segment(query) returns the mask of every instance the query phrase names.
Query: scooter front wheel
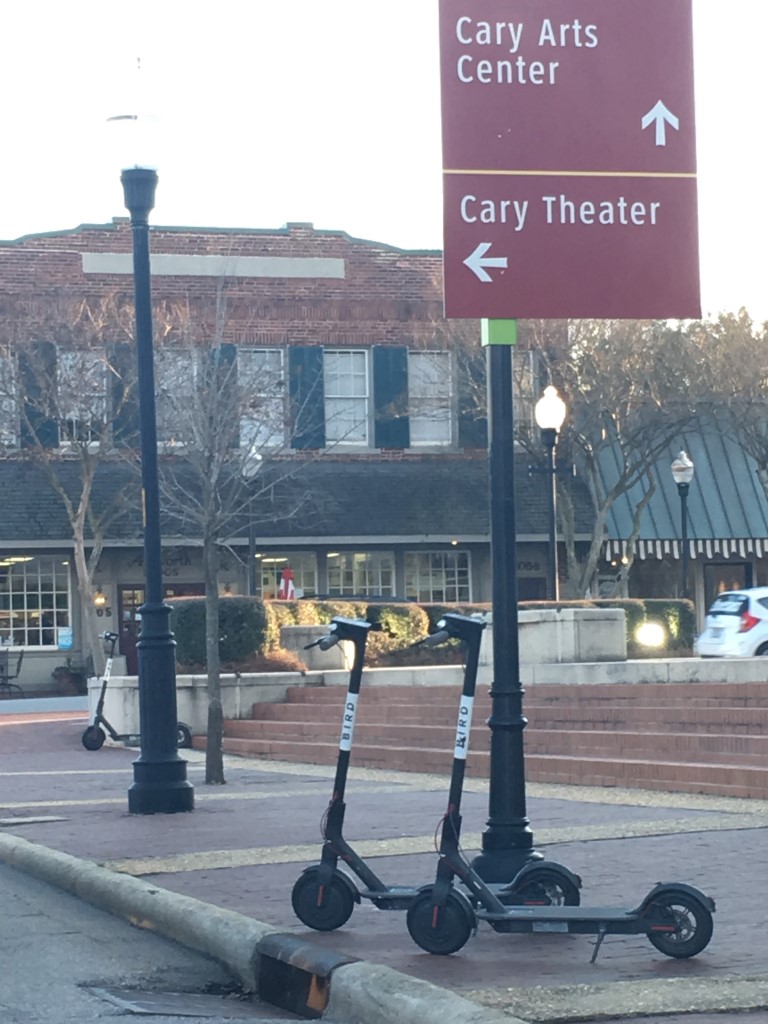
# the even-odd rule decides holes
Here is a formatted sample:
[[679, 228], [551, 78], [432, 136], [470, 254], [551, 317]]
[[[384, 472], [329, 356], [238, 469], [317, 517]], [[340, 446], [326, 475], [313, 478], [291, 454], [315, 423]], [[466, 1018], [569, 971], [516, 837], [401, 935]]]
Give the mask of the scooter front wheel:
[[670, 920], [675, 926], [675, 931], [648, 931], [648, 938], [657, 950], [668, 956], [681, 959], [693, 957], [704, 950], [712, 937], [713, 929], [713, 919], [711, 911], [699, 900], [694, 896], [681, 890], [665, 891], [654, 899], [651, 908], [662, 908], [669, 912]]
[[322, 886], [318, 883], [319, 868], [306, 870], [297, 880], [293, 888], [291, 899], [294, 913], [306, 926], [319, 931], [332, 931], [341, 927], [347, 922], [353, 911], [355, 902], [352, 886], [348, 884], [336, 873], [332, 874], [329, 884]]
[[86, 728], [83, 733], [81, 739], [83, 745], [87, 750], [94, 751], [101, 749], [106, 739], [106, 734], [99, 726], [91, 725]]
[[461, 949], [469, 939], [474, 927], [474, 916], [466, 899], [454, 890], [449, 891], [444, 905], [434, 905], [433, 900], [432, 888], [430, 887], [421, 892], [411, 904], [407, 912], [407, 928], [414, 942], [427, 952], [436, 955], [448, 955]]

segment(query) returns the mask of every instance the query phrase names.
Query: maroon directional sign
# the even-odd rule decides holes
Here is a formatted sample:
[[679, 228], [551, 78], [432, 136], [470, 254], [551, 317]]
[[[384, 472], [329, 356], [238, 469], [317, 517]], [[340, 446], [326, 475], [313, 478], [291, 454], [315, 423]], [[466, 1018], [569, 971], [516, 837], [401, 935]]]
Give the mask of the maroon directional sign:
[[462, 318], [676, 318], [700, 316], [691, 0], [456, 0], [440, 0], [444, 191], [444, 267], [446, 316]]

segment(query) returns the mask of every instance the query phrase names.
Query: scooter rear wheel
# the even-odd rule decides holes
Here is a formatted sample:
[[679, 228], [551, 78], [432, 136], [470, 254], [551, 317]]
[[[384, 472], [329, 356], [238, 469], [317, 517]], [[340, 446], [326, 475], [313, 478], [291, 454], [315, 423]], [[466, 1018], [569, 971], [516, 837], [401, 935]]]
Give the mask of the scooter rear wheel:
[[431, 887], [422, 891], [411, 904], [407, 912], [407, 928], [414, 942], [428, 953], [438, 955], [448, 955], [461, 949], [469, 939], [474, 927], [473, 915], [468, 907], [465, 899], [453, 890], [449, 891], [444, 906], [434, 906]]
[[648, 938], [657, 950], [668, 956], [675, 958], [689, 958], [695, 956], [706, 948], [712, 936], [713, 930], [713, 918], [709, 909], [699, 900], [692, 895], [683, 891], [667, 891], [655, 898], [651, 907], [651, 912], [654, 907], [668, 910], [678, 930], [672, 932], [653, 931], [648, 933]]
[[534, 869], [526, 874], [520, 886], [514, 890], [515, 895], [523, 898], [524, 902], [533, 904], [538, 903], [551, 906], [580, 906], [580, 892], [578, 888], [568, 876], [550, 868]]
[[106, 740], [106, 734], [99, 726], [91, 725], [86, 728], [83, 733], [81, 738], [83, 746], [88, 750], [93, 751], [100, 750]]
[[189, 749], [192, 745], [192, 734], [189, 726], [182, 722], [177, 722], [177, 747], [181, 749]]
[[291, 899], [294, 913], [306, 926], [319, 931], [332, 931], [341, 927], [347, 922], [353, 911], [355, 900], [350, 887], [336, 873], [332, 876], [329, 883], [321, 889], [318, 880], [319, 868], [303, 872], [293, 887]]

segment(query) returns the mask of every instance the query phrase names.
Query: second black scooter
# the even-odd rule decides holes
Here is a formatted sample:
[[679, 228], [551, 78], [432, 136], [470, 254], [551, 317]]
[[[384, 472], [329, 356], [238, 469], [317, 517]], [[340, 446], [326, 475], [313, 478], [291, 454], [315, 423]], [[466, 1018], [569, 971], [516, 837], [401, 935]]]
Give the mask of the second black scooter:
[[[298, 918], [307, 926], [320, 931], [336, 930], [344, 925], [361, 899], [366, 898], [381, 910], [407, 910], [422, 891], [419, 887], [385, 884], [344, 838], [345, 794], [367, 639], [371, 626], [369, 622], [338, 617], [331, 622], [328, 634], [310, 645], [326, 650], [343, 640], [352, 642], [354, 655], [344, 707], [333, 793], [322, 824], [323, 844], [320, 863], [304, 870], [292, 889], [292, 906]], [[580, 878], [556, 862], [533, 860], [522, 868], [510, 883], [491, 886], [501, 904], [530, 905], [562, 904], [576, 907], [579, 902]], [[462, 724], [462, 743], [468, 739], [478, 666], [481, 637], [486, 623], [481, 619], [449, 613], [445, 618], [442, 630], [421, 641], [419, 645], [432, 646], [454, 637], [466, 642], [466, 657], [463, 688], [459, 706], [459, 719]], [[348, 873], [338, 869], [339, 861], [346, 865], [364, 885], [360, 890]]]
[[[595, 934], [597, 938], [591, 960], [595, 961], [605, 934], [645, 934], [656, 949], [672, 958], [687, 958], [697, 955], [709, 944], [713, 929], [714, 900], [687, 883], [657, 883], [635, 908], [552, 906], [506, 906], [493, 889], [484, 882], [462, 855], [459, 842], [461, 823], [460, 806], [468, 736], [465, 720], [461, 714], [457, 725], [456, 746], [447, 810], [442, 822], [437, 871], [434, 883], [423, 888], [407, 909], [407, 925], [410, 935], [421, 948], [432, 954], [450, 954], [462, 948], [481, 921], [487, 921], [495, 931], [510, 933], [568, 933]], [[436, 637], [447, 636], [453, 616], [447, 615], [438, 625]], [[462, 883], [463, 891], [454, 887], [454, 877]]]

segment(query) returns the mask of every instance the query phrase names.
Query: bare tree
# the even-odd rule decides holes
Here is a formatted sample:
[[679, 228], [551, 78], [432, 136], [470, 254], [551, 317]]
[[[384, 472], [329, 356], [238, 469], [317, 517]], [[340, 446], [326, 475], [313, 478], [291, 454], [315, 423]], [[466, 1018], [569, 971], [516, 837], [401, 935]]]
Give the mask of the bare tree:
[[93, 499], [97, 476], [110, 463], [130, 461], [132, 447], [121, 448], [119, 435], [127, 407], [133, 401], [134, 375], [129, 352], [131, 337], [131, 308], [119, 293], [93, 300], [66, 294], [44, 302], [3, 309], [3, 335], [6, 341], [0, 348], [0, 407], [6, 451], [20, 446], [24, 459], [39, 466], [64, 506], [71, 532], [86, 651], [90, 651], [96, 673], [103, 671], [104, 657], [93, 600], [94, 577], [110, 527], [136, 502], [136, 492], [124, 484], [113, 485], [107, 499], [96, 506]]
[[223, 714], [221, 695], [219, 639], [219, 575], [221, 550], [251, 516], [260, 515], [263, 519], [289, 519], [307, 504], [308, 497], [299, 484], [279, 510], [268, 499], [275, 489], [294, 478], [308, 458], [284, 458], [287, 419], [286, 374], [276, 349], [237, 347], [226, 341], [233, 321], [242, 326], [247, 313], [228, 300], [226, 280], [220, 281], [213, 303], [181, 303], [166, 309], [161, 319], [166, 340], [156, 351], [156, 380], [160, 481], [164, 512], [201, 540], [205, 586], [208, 713], [205, 780], [208, 785], [225, 783], [222, 752]]

